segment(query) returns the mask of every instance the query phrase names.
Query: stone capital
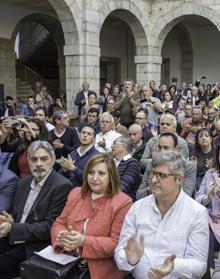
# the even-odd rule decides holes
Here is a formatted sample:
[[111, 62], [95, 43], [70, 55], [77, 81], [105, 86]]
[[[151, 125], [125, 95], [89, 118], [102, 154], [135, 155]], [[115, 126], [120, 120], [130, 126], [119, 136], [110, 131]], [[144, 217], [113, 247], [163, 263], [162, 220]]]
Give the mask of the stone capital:
[[135, 63], [138, 64], [144, 64], [149, 63], [158, 64], [162, 64], [162, 58], [161, 56], [157, 56], [143, 55], [139, 55], [135, 56]]

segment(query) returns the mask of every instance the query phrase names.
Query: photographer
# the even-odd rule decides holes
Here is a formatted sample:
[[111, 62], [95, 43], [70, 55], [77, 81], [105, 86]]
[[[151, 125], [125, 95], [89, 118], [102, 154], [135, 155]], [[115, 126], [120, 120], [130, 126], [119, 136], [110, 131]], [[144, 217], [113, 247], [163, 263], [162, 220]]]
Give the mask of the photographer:
[[25, 177], [31, 174], [30, 171], [27, 159], [27, 150], [29, 146], [33, 141], [38, 140], [42, 140], [49, 141], [49, 133], [45, 125], [41, 120], [33, 118], [31, 118], [27, 120], [23, 119], [19, 119], [18, 121], [20, 122], [20, 126], [16, 126], [19, 133], [19, 138], [17, 143], [17, 147], [11, 160], [9, 165], [9, 169], [16, 173], [20, 178]]

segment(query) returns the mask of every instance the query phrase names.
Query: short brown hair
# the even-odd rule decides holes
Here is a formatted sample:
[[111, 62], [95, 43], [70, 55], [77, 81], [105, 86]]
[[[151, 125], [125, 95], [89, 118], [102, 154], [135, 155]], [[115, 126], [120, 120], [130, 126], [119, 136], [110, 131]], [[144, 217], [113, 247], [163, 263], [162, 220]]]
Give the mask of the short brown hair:
[[101, 163], [105, 163], [107, 168], [110, 182], [109, 186], [107, 190], [106, 195], [107, 197], [111, 197], [117, 194], [121, 191], [120, 188], [120, 180], [118, 172], [113, 159], [110, 155], [104, 153], [100, 153], [93, 156], [92, 157], [88, 162], [85, 168], [83, 176], [83, 184], [81, 190], [81, 194], [82, 198], [85, 198], [87, 194], [91, 190], [88, 183], [87, 177], [90, 170], [97, 164]]

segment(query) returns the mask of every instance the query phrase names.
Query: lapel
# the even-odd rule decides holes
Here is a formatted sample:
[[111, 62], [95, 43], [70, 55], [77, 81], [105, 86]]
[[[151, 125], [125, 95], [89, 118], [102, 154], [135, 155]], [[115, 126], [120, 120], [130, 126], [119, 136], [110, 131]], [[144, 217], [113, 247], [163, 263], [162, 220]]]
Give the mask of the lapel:
[[27, 218], [30, 216], [35, 209], [37, 205], [41, 200], [45, 198], [46, 194], [51, 188], [51, 184], [55, 183], [54, 182], [54, 175], [56, 175], [56, 173], [53, 169], [52, 171], [49, 176], [48, 176], [41, 189], [38, 195], [29, 212]]
[[20, 193], [19, 193], [17, 202], [18, 204], [17, 209], [16, 220], [20, 220], [24, 209], [25, 204], [29, 194], [31, 188], [30, 186], [33, 179], [33, 176], [30, 176], [25, 183], [25, 185], [19, 185], [20, 189]]

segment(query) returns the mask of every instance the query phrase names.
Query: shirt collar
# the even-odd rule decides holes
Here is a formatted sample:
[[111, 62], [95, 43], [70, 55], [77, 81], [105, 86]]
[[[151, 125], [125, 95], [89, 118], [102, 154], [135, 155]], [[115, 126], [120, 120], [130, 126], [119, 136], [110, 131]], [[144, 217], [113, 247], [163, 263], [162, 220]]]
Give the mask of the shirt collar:
[[[182, 188], [181, 189], [178, 196], [173, 205], [169, 208], [168, 212], [171, 211], [175, 210], [175, 209], [181, 202], [185, 194]], [[157, 212], [159, 212], [158, 206], [157, 205], [155, 196], [153, 195], [152, 203], [153, 209]]]
[[45, 177], [38, 183], [36, 181], [34, 177], [33, 179], [30, 186], [32, 190], [36, 189], [37, 188], [41, 188], [48, 177], [52, 171], [52, 168]]
[[124, 156], [121, 160], [122, 160], [126, 161], [132, 157], [130, 154], [128, 154]]
[[85, 150], [83, 150], [85, 151], [81, 153], [80, 151], [80, 147], [78, 147], [76, 151], [77, 151], [80, 157], [81, 157], [87, 153], [94, 145], [93, 144], [91, 145]]

